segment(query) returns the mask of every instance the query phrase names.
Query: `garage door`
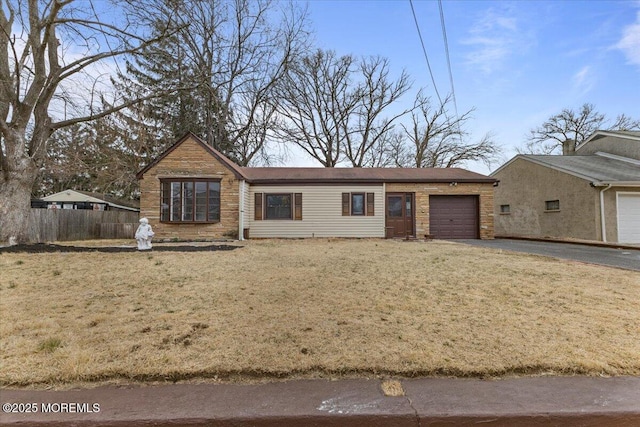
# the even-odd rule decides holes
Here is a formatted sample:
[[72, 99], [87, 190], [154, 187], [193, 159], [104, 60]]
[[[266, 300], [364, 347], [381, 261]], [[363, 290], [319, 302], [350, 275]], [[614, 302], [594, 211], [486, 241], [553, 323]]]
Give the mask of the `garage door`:
[[479, 230], [478, 196], [430, 196], [429, 199], [430, 206], [429, 210], [430, 218], [430, 233], [433, 237], [441, 239], [453, 239], [478, 238]]
[[617, 208], [618, 214], [618, 243], [640, 243], [640, 193], [618, 193], [618, 204]]

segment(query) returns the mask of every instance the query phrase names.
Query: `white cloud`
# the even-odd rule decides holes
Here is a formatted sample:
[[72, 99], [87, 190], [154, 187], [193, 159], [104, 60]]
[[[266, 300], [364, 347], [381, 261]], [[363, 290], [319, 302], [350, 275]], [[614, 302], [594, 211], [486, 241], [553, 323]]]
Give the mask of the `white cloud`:
[[485, 11], [482, 15], [469, 30], [469, 37], [461, 43], [471, 46], [472, 50], [466, 56], [468, 65], [478, 68], [485, 73], [489, 74], [501, 67], [503, 61], [518, 49], [521, 38], [521, 32], [519, 28], [517, 19], [510, 15], [513, 13], [509, 9], [501, 11], [492, 8]]
[[591, 90], [595, 84], [595, 77], [591, 67], [587, 65], [580, 69], [578, 72], [573, 75], [573, 83], [574, 89], [582, 95], [584, 95], [591, 91]]
[[637, 12], [636, 21], [632, 24], [624, 28], [622, 37], [614, 47], [623, 51], [629, 63], [635, 64], [640, 66], [640, 12]]

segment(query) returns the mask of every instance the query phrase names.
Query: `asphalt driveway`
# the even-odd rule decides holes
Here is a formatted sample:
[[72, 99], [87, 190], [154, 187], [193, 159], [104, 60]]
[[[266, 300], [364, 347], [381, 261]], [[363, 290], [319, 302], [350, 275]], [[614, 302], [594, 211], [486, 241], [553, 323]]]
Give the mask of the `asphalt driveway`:
[[509, 239], [481, 240], [472, 240], [462, 239], [455, 242], [490, 248], [535, 254], [608, 266], [640, 271], [640, 249], [623, 249], [576, 244], [541, 241], [536, 241]]

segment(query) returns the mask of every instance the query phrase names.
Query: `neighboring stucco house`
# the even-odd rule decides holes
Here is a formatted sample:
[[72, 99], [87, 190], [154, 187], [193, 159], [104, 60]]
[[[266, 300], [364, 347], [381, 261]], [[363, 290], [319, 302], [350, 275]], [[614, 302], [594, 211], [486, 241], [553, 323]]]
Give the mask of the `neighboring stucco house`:
[[100, 210], [111, 210], [130, 211], [137, 212], [139, 209], [137, 201], [123, 200], [100, 193], [89, 192], [78, 190], [69, 189], [44, 197], [36, 201], [32, 201], [32, 207], [41, 207], [51, 209], [77, 209]]
[[490, 175], [501, 182], [495, 193], [495, 232], [497, 236], [516, 236], [569, 238], [622, 243], [640, 243], [640, 132], [597, 131], [573, 151], [565, 151], [565, 155], [517, 155]]
[[209, 239], [225, 237], [256, 238], [367, 237], [393, 237], [476, 238], [493, 239], [493, 193], [496, 179], [461, 169], [321, 168], [241, 167], [192, 134], [187, 134], [138, 173], [141, 193], [141, 216], [148, 217], [158, 238]]

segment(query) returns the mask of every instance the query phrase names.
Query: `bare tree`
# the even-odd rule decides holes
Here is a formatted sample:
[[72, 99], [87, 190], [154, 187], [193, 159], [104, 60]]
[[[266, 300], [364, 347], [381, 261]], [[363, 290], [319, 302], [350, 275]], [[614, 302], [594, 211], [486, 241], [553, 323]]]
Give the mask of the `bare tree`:
[[290, 64], [288, 78], [280, 84], [278, 96], [280, 100], [278, 112], [280, 121], [278, 128], [278, 135], [281, 140], [294, 143], [326, 167], [335, 167], [341, 157], [341, 148], [345, 140], [344, 129], [348, 128], [347, 123], [357, 104], [357, 95], [351, 86], [351, 80], [355, 65], [355, 59], [349, 55], [339, 57], [332, 51], [317, 50], [315, 53]]
[[525, 146], [520, 152], [535, 154], [552, 154], [556, 152], [563, 152], [563, 148], [569, 143], [568, 149], [572, 151], [596, 131], [604, 129], [611, 130], [640, 130], [640, 119], [633, 119], [623, 114], [617, 116], [614, 121], [609, 120], [605, 114], [597, 112], [593, 104], [585, 103], [576, 111], [566, 108], [558, 114], [552, 116], [540, 126], [531, 130]]
[[401, 110], [392, 116], [383, 116], [396, 101], [410, 89], [409, 76], [403, 71], [395, 81], [389, 77], [390, 69], [388, 59], [377, 56], [363, 59], [360, 64], [360, 75], [363, 79], [357, 87], [357, 104], [352, 116], [343, 124], [347, 127], [342, 131], [345, 136], [344, 147], [344, 154], [354, 167], [371, 166], [377, 163], [369, 153], [374, 150], [376, 146], [384, 148], [388, 133], [394, 128], [395, 122], [409, 112], [409, 110]]
[[391, 79], [388, 60], [380, 57], [372, 57], [359, 60], [350, 55], [339, 56], [333, 51], [320, 50], [290, 65], [288, 77], [279, 88], [279, 106], [278, 113], [280, 120], [278, 135], [281, 141], [294, 143], [326, 167], [333, 167], [345, 159], [354, 167], [368, 166], [378, 162], [372, 151], [384, 141], [386, 134], [392, 130], [397, 119], [408, 112], [404, 110], [389, 117], [383, 115], [410, 87], [408, 76], [404, 72], [395, 80]]
[[[100, 93], [101, 81], [89, 72], [92, 67], [118, 57], [135, 53], [164, 36], [163, 32], [152, 38], [144, 38], [129, 22], [109, 22], [99, 19], [91, 1], [84, 1], [77, 6], [72, 0], [53, 0], [45, 3], [38, 0], [6, 0], [0, 4], [0, 130], [2, 138], [0, 148], [0, 241], [12, 244], [26, 241], [30, 204], [30, 195], [40, 167], [48, 155], [47, 139], [58, 129], [100, 118], [140, 101], [135, 99], [120, 102], [117, 98], [111, 100], [112, 107], [103, 110], [101, 102], [105, 95]], [[86, 86], [87, 79], [91, 79], [87, 87], [89, 95], [78, 103], [70, 93], [78, 86]], [[70, 107], [88, 105], [82, 112]], [[151, 95], [142, 93], [143, 98]]]
[[151, 156], [145, 154], [145, 147], [140, 147], [145, 139], [131, 139], [126, 131], [119, 131], [125, 127], [114, 126], [111, 122], [116, 118], [112, 115], [92, 122], [81, 123], [58, 130], [52, 135], [47, 144], [50, 155], [45, 159], [32, 193], [41, 196], [69, 189], [82, 190], [109, 194], [124, 199], [135, 199], [139, 197], [136, 173]]
[[495, 160], [501, 150], [490, 134], [485, 135], [480, 141], [473, 143], [464, 142], [469, 136], [464, 127], [467, 121], [471, 118], [472, 110], [456, 117], [450, 117], [447, 108], [452, 99], [449, 95], [440, 106], [434, 107], [431, 103], [429, 98], [425, 98], [421, 92], [416, 97], [415, 108], [411, 113], [411, 124], [403, 126], [405, 137], [404, 143], [395, 145], [397, 146], [393, 161], [397, 166], [422, 168], [435, 167], [458, 167], [469, 161], [482, 161], [488, 164]]
[[156, 46], [145, 53], [136, 64], [130, 64], [128, 78], [135, 81], [134, 86], [161, 88], [170, 84], [175, 90], [172, 95], [149, 102], [147, 108], [149, 118], [166, 122], [166, 128], [177, 129], [168, 138], [175, 139], [188, 130], [197, 134], [209, 144], [243, 165], [247, 165], [264, 149], [265, 131], [273, 126], [275, 107], [274, 86], [285, 74], [289, 64], [307, 48], [306, 10], [294, 3], [272, 0], [225, 0], [215, 1], [187, 0], [151, 0], [138, 18], [154, 29], [159, 23], [172, 24], [177, 30], [171, 42]]

